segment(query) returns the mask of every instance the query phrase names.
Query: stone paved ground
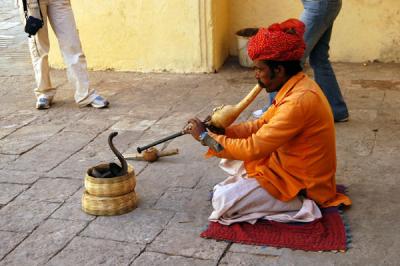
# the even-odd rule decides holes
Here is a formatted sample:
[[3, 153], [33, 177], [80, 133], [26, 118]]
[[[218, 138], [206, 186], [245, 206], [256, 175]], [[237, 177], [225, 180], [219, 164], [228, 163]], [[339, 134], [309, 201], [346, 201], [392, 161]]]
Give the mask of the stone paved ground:
[[[212, 108], [222, 103], [237, 103], [255, 83], [252, 71], [241, 68], [231, 61], [217, 74], [189, 75], [167, 74], [146, 74], [115, 72], [91, 72], [90, 77], [94, 86], [111, 100], [111, 108], [103, 110], [78, 109], [73, 101], [73, 92], [63, 71], [52, 71], [53, 81], [59, 90], [53, 107], [45, 111], [35, 110], [32, 89], [34, 83], [25, 37], [19, 24], [18, 16], [8, 1], [1, 0], [0, 17], [0, 220], [0, 265], [258, 265], [399, 265], [400, 235], [399, 151], [400, 113], [400, 64], [335, 64], [338, 78], [350, 109], [351, 121], [337, 125], [338, 182], [348, 185], [354, 204], [347, 212], [353, 233], [353, 247], [345, 253], [319, 253], [232, 244], [199, 238], [199, 234], [206, 224], [210, 211], [209, 190], [225, 176], [217, 167], [217, 159], [203, 160], [204, 149], [188, 136], [179, 137], [159, 148], [180, 148], [179, 156], [163, 158], [154, 164], [131, 161], [137, 174], [137, 192], [140, 198], [138, 208], [130, 213], [112, 217], [96, 217], [85, 214], [80, 209], [84, 173], [88, 167], [115, 159], [107, 147], [106, 140], [110, 131], [119, 131], [115, 144], [124, 152], [134, 152], [135, 148], [180, 130], [187, 118], [197, 115], [204, 118]], [[240, 118], [248, 118], [251, 111], [262, 106], [263, 96], [259, 97]]]

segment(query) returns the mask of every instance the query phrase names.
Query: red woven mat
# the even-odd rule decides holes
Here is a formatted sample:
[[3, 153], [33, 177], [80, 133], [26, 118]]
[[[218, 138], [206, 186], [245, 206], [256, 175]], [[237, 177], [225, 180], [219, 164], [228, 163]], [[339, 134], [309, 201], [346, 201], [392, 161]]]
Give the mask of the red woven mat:
[[336, 207], [332, 208], [322, 209], [323, 217], [310, 223], [282, 223], [264, 220], [259, 220], [256, 224], [252, 225], [248, 223], [236, 223], [228, 226], [220, 224], [216, 222], [211, 222], [206, 230], [201, 233], [201, 237], [246, 244], [266, 246], [283, 247], [311, 251], [346, 250], [346, 230], [341, 215]]

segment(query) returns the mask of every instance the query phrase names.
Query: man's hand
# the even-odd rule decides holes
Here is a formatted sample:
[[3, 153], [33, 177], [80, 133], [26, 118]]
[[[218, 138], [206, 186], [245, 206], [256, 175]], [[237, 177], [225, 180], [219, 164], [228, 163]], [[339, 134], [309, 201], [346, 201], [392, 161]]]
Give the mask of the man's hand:
[[225, 129], [223, 128], [216, 127], [211, 124], [211, 116], [207, 116], [205, 120], [204, 119], [204, 123], [207, 129], [216, 134], [220, 135], [224, 135], [225, 133]]
[[184, 127], [183, 132], [190, 134], [198, 141], [200, 141], [200, 139], [199, 138], [201, 133], [206, 131], [206, 128], [204, 124], [201, 120], [196, 117], [196, 118], [189, 119], [187, 125]]

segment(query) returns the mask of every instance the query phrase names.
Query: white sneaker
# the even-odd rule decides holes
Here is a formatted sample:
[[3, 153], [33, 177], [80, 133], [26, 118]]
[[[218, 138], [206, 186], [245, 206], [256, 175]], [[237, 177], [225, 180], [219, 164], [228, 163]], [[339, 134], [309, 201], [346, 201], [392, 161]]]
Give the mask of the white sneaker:
[[102, 97], [103, 96], [97, 95], [94, 99], [89, 105], [90, 105], [95, 108], [104, 108], [108, 106], [109, 105], [109, 101]]
[[108, 100], [107, 100], [101, 96], [96, 94], [93, 100], [89, 103], [79, 104], [79, 107], [91, 106], [95, 108], [104, 108], [108, 106], [109, 104]]
[[41, 96], [37, 98], [36, 104], [36, 108], [39, 110], [49, 109], [51, 104], [51, 100], [47, 97], [45, 96]]
[[253, 117], [258, 118], [260, 118], [264, 112], [262, 109], [258, 109], [260, 110], [253, 111], [253, 114], [252, 112]]

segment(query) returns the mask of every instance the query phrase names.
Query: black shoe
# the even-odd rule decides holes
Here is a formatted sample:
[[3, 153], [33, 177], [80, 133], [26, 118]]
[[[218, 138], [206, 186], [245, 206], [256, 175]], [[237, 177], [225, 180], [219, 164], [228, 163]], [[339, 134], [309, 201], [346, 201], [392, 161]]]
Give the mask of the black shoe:
[[340, 119], [336, 119], [333, 121], [338, 122], [340, 123], [341, 122], [348, 122], [349, 121], [349, 117], [347, 115], [347, 117]]

